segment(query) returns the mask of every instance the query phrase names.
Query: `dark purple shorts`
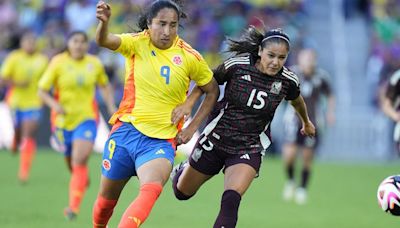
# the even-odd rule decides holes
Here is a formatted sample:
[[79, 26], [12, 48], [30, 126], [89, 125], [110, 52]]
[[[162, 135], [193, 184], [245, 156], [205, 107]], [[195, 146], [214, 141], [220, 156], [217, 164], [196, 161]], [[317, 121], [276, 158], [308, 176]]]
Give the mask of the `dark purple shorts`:
[[190, 165], [195, 169], [200, 172], [207, 175], [215, 175], [219, 173], [221, 169], [225, 169], [223, 171], [228, 167], [233, 165], [242, 163], [247, 164], [254, 168], [258, 174], [261, 165], [262, 159], [261, 153], [245, 154], [232, 154], [225, 152], [224, 148], [220, 146], [215, 146], [210, 142], [206, 136], [201, 135], [198, 140], [190, 156], [189, 161]]

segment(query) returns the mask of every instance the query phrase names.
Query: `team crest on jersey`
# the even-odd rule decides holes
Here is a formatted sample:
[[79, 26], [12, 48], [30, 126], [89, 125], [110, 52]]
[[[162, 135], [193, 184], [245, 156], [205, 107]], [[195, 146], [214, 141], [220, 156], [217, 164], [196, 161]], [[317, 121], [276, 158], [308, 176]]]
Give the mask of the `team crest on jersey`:
[[102, 165], [105, 170], [108, 171], [111, 169], [111, 163], [108, 159], [104, 159], [102, 162]]
[[275, 94], [279, 94], [281, 90], [282, 86], [282, 82], [273, 82], [271, 86], [270, 92]]
[[175, 56], [174, 56], [172, 60], [173, 60], [174, 64], [179, 66], [182, 65], [183, 61], [181, 56], [177, 55]]
[[87, 70], [89, 71], [93, 71], [94, 69], [94, 65], [92, 63], [88, 63], [87, 66]]

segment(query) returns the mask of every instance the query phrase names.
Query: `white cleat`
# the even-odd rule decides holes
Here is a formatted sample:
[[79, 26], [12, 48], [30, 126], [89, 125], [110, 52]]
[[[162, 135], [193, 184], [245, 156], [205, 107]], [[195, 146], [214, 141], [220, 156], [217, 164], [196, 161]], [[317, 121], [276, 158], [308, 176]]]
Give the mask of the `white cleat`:
[[283, 198], [285, 201], [289, 201], [293, 199], [295, 191], [295, 185], [294, 181], [288, 181], [285, 185], [283, 192]]
[[302, 205], [306, 204], [307, 200], [307, 193], [306, 189], [302, 188], [297, 188], [295, 194], [295, 202], [300, 205]]
[[189, 164], [188, 161], [189, 160], [186, 160], [182, 162], [177, 165], [174, 166], [170, 174], [170, 180], [173, 181], [173, 179], [178, 172], [179, 171], [184, 168]]

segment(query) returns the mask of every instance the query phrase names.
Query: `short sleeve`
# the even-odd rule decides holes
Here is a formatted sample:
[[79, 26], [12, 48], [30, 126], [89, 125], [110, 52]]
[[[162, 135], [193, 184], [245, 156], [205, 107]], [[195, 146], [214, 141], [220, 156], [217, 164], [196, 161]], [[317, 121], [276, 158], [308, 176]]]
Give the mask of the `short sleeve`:
[[288, 91], [287, 95], [285, 99], [288, 100], [295, 100], [300, 94], [300, 89], [299, 85], [298, 85], [295, 83], [291, 81], [289, 83]]
[[58, 67], [60, 63], [60, 62], [57, 57], [55, 57], [50, 61], [49, 65], [45, 71], [39, 82], [39, 88], [44, 90], [46, 91], [50, 91], [50, 89], [54, 86], [57, 76]]
[[214, 76], [219, 85], [222, 85], [229, 80], [229, 77], [228, 72], [225, 67], [225, 66], [224, 62], [222, 65], [221, 63], [218, 67], [213, 70]]
[[330, 96], [332, 93], [332, 89], [330, 85], [329, 76], [327, 72], [322, 72], [322, 76], [321, 78], [322, 82], [321, 89], [322, 93], [326, 96]]
[[103, 86], [107, 85], [109, 81], [103, 65], [99, 59], [96, 59], [96, 67], [98, 72], [97, 79], [97, 83], [99, 86]]
[[194, 81], [195, 81], [198, 86], [203, 86], [209, 83], [212, 79], [212, 72], [205, 60], [199, 55], [199, 57], [195, 57], [193, 56], [192, 64], [191, 65], [190, 78]]
[[121, 43], [119, 47], [114, 51], [120, 53], [125, 57], [129, 57], [128, 58], [132, 56], [136, 53], [135, 40], [137, 40], [138, 34], [126, 33], [124, 34], [119, 34], [116, 36], [120, 37], [121, 41]]
[[11, 79], [13, 72], [13, 68], [15, 60], [13, 53], [11, 53], [5, 60], [1, 68], [1, 77], [5, 79]]

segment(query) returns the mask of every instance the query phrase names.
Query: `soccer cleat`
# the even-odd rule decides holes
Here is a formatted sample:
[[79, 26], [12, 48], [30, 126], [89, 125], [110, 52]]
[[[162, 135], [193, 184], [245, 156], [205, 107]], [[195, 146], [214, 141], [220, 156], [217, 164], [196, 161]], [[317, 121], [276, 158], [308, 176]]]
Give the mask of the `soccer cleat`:
[[307, 192], [305, 188], [300, 188], [302, 187], [298, 188], [297, 187], [295, 194], [295, 202], [300, 205], [304, 205], [307, 201]]
[[173, 179], [178, 172], [182, 169], [186, 167], [189, 163], [188, 164], [188, 160], [186, 160], [184, 161], [173, 167], [173, 168], [170, 175], [170, 180], [173, 181]]
[[64, 209], [64, 217], [65, 217], [67, 221], [72, 221], [76, 219], [77, 215], [77, 213], [73, 212], [71, 208], [68, 207]]
[[283, 192], [283, 198], [285, 201], [289, 201], [293, 199], [295, 191], [295, 185], [294, 181], [290, 181], [292, 180], [288, 181], [285, 185]]

